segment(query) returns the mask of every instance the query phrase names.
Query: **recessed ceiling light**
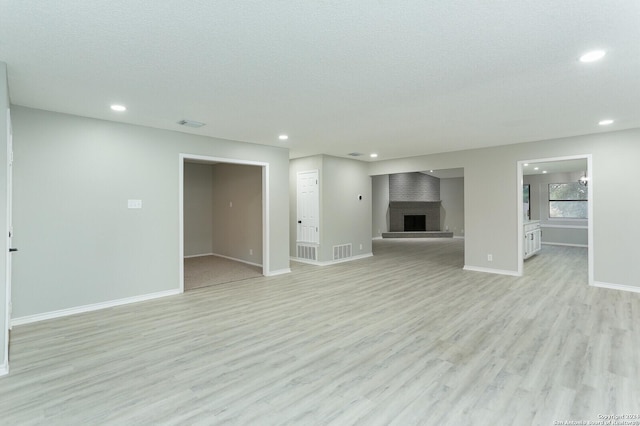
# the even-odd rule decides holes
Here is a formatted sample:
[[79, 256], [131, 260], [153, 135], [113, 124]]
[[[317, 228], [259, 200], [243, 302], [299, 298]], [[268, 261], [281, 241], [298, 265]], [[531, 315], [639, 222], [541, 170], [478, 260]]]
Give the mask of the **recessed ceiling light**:
[[546, 170], [541, 173], [545, 174], [547, 173], [547, 172]]
[[607, 53], [603, 50], [596, 50], [585, 53], [581, 56], [579, 60], [582, 62], [587, 63], [596, 61], [602, 59], [606, 54]]
[[378, 154], [376, 153], [371, 153], [370, 156], [372, 158], [377, 158], [378, 156]]
[[121, 105], [114, 104], [109, 107], [114, 111], [121, 112], [127, 111], [125, 110], [127, 109], [125, 106]]
[[433, 173], [434, 171], [435, 170], [430, 170], [430, 173]]
[[534, 170], [539, 170], [539, 167], [534, 167]]
[[279, 140], [283, 140], [283, 141], [288, 139], [288, 135], [282, 134], [283, 135], [279, 135]]
[[530, 166], [529, 165], [528, 163], [524, 163], [525, 168], [526, 166]]
[[604, 126], [612, 124], [615, 121], [611, 119], [606, 119], [604, 120], [600, 120], [598, 124], [602, 126]]

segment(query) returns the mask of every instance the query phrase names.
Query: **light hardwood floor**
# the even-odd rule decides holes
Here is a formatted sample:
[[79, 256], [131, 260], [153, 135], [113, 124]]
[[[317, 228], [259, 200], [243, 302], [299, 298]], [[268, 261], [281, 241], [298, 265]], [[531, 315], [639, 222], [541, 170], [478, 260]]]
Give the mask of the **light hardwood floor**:
[[262, 267], [252, 265], [214, 255], [203, 256], [184, 258], [184, 288], [186, 292], [197, 288], [239, 281], [262, 276]]
[[199, 289], [177, 296], [16, 327], [12, 334], [10, 375], [0, 379], [0, 424], [83, 424], [292, 424], [549, 425], [562, 420], [598, 421], [598, 415], [640, 414], [640, 294], [588, 287], [585, 249], [544, 246], [542, 253], [525, 262], [525, 276], [521, 278], [463, 271], [463, 241], [450, 239], [420, 240], [374, 240], [374, 257], [322, 268], [293, 262], [291, 274], [250, 280]]

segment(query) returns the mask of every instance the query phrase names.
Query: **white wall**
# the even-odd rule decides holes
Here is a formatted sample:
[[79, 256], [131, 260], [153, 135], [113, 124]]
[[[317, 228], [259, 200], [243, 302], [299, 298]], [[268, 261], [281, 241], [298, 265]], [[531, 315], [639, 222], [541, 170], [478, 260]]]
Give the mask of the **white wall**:
[[213, 197], [212, 234], [212, 253], [225, 256], [255, 264], [262, 265], [262, 168], [258, 166], [227, 164], [213, 164], [213, 184], [212, 193]]
[[588, 220], [584, 219], [549, 219], [549, 196], [548, 185], [551, 183], [560, 183], [577, 182], [584, 172], [573, 172], [571, 173], [552, 173], [537, 175], [529, 175], [523, 177], [523, 184], [530, 184], [531, 220], [540, 220], [542, 228], [542, 243], [552, 244], [586, 246], [588, 245]]
[[[0, 227], [6, 232], [7, 214], [7, 159], [6, 155], [7, 137], [8, 132], [7, 125], [7, 112], [9, 109], [9, 98], [7, 82], [7, 68], [5, 63], [0, 62]], [[8, 334], [9, 322], [7, 306], [6, 266], [6, 255], [3, 248], [3, 254], [0, 258], [0, 279], [4, 283], [0, 288], [0, 341], [3, 349], [0, 352], [0, 375], [8, 373]], [[7, 240], [6, 233], [3, 242], [3, 247], [6, 249]]]
[[[593, 217], [594, 241], [592, 249], [594, 256], [594, 279], [596, 283], [640, 287], [640, 264], [635, 257], [637, 242], [640, 238], [640, 227], [629, 227], [626, 220], [620, 220], [620, 214], [632, 216], [640, 212], [640, 197], [628, 197], [635, 192], [636, 181], [630, 178], [640, 155], [640, 129], [601, 133], [590, 135], [488, 148], [430, 155], [412, 158], [374, 162], [370, 164], [370, 174], [375, 175], [432, 169], [442, 169], [463, 167], [465, 171], [465, 265], [470, 267], [494, 269], [510, 273], [518, 273], [518, 225], [517, 209], [520, 202], [518, 195], [517, 161], [592, 154]], [[489, 262], [486, 256], [493, 253], [493, 261]]]
[[213, 172], [211, 164], [184, 163], [184, 256], [190, 256], [208, 254], [213, 253], [213, 200], [212, 196], [213, 190]]
[[[14, 263], [14, 318], [22, 317], [91, 304], [179, 289], [179, 157], [181, 153], [269, 163], [269, 196], [270, 258], [268, 274], [289, 269], [288, 242], [288, 153], [286, 149], [243, 143], [25, 108], [14, 106], [14, 211], [15, 243], [21, 250]], [[127, 199], [142, 199], [143, 209], [127, 210]]]
[[[291, 160], [290, 171], [290, 194], [291, 200], [290, 211], [292, 220], [290, 224], [291, 241], [290, 252], [292, 257], [296, 257], [296, 247], [297, 173], [302, 171], [319, 170], [320, 238], [318, 261], [323, 262], [333, 261], [333, 246], [352, 243], [352, 256], [368, 255], [372, 253], [371, 236], [372, 210], [371, 180], [368, 174], [368, 166], [366, 162], [323, 155], [315, 156]], [[362, 200], [358, 200], [358, 195], [362, 195]]]
[[465, 215], [464, 204], [464, 177], [458, 178], [440, 178], [440, 185], [441, 208], [440, 221], [440, 229], [444, 231], [448, 229], [451, 232], [457, 237], [464, 237], [464, 219]]

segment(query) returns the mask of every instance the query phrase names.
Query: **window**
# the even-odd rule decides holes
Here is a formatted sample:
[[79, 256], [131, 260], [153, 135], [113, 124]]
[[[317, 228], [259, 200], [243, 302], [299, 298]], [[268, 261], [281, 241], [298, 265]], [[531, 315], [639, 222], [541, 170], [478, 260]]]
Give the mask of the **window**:
[[586, 219], [588, 210], [587, 187], [577, 182], [571, 183], [561, 183], [549, 184], [549, 218], [555, 218]]

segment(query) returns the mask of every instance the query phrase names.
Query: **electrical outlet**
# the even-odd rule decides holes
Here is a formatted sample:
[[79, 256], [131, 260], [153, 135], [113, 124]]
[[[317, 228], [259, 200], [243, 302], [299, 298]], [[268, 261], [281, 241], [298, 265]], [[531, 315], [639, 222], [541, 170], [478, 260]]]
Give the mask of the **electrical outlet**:
[[492, 254], [488, 254], [487, 256], [487, 260], [490, 262], [493, 261], [493, 257]]
[[250, 255], [253, 255], [253, 249], [250, 249], [249, 252]]
[[360, 250], [364, 249], [363, 248], [363, 244], [360, 244], [359, 247]]
[[229, 206], [231, 209], [232, 205], [232, 201], [229, 202]]

